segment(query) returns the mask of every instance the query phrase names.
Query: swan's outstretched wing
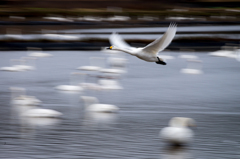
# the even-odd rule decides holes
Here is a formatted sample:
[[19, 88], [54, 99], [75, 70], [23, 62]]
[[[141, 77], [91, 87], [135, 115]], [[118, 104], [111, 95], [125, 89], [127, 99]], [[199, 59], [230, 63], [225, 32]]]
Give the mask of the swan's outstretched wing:
[[158, 52], [163, 50], [170, 44], [174, 37], [176, 33], [177, 25], [175, 23], [171, 23], [168, 29], [162, 37], [157, 39], [142, 49], [144, 50], [142, 51], [153, 54], [157, 54]]
[[111, 44], [112, 45], [113, 45], [119, 48], [126, 49], [133, 48], [131, 46], [124, 41], [120, 35], [116, 33], [112, 33], [112, 34], [109, 39], [109, 40]]

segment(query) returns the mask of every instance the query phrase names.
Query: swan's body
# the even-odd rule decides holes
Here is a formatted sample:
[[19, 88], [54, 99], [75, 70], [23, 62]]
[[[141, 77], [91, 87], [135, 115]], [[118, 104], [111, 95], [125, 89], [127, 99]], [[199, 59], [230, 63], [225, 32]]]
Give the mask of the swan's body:
[[201, 69], [202, 61], [200, 60], [187, 60], [188, 64], [188, 67], [186, 68], [181, 69], [181, 73], [190, 74], [203, 74], [203, 71]]
[[239, 59], [240, 49], [233, 48], [235, 49], [233, 50], [220, 50], [213, 52], [209, 53], [210, 56], [225, 57], [230, 58], [234, 58], [238, 60]]
[[76, 69], [87, 71], [97, 71], [101, 69], [101, 67], [95, 66], [81, 66]]
[[32, 96], [25, 95], [26, 90], [25, 88], [17, 87], [10, 87], [11, 93], [11, 104], [15, 105], [24, 106], [34, 106], [39, 105], [41, 104], [41, 100], [37, 99], [36, 97]]
[[163, 140], [172, 144], [176, 144], [179, 145], [188, 143], [193, 140], [192, 139], [194, 135], [193, 131], [187, 127], [191, 126], [195, 126], [195, 122], [194, 120], [190, 118], [179, 117], [175, 117], [171, 119], [169, 123], [169, 127], [166, 127], [161, 130], [159, 135]]
[[36, 52], [32, 52], [34, 53], [31, 53], [27, 56], [36, 57], [51, 57], [52, 55], [48, 53]]
[[77, 68], [77, 69], [85, 71], [98, 71], [104, 67], [103, 64], [104, 66], [104, 58], [98, 57], [90, 57], [89, 62], [90, 60], [90, 65], [86, 66], [81, 66]]
[[[80, 83], [82, 82], [82, 78], [86, 75], [81, 73], [75, 72], [74, 72], [70, 74], [70, 84], [68, 85], [60, 85], [55, 87], [55, 89], [62, 91], [71, 91], [75, 92], [82, 91], [84, 90]], [[73, 77], [78, 78], [80, 79], [74, 79], [76, 80], [75, 82], [73, 78], [75, 78]]]
[[80, 86], [74, 85], [58, 85], [60, 86], [56, 86], [55, 89], [63, 91], [81, 91], [84, 89]]
[[[35, 65], [34, 67], [36, 58], [30, 57], [21, 57], [21, 59], [19, 60], [21, 63], [17, 65], [14, 65], [14, 67], [16, 67], [25, 71], [31, 70], [35, 70]], [[32, 61], [31, 65], [29, 65], [31, 61]]]
[[126, 70], [122, 69], [114, 68], [109, 68], [107, 69], [106, 68], [98, 70], [103, 73], [107, 73], [116, 74], [122, 74], [126, 73]]
[[101, 87], [101, 89], [106, 90], [116, 90], [123, 89], [123, 88], [119, 83], [117, 80], [109, 79], [103, 79], [99, 80], [99, 83]]
[[61, 116], [63, 114], [59, 112], [54, 110], [48, 109], [37, 108], [33, 108], [33, 109], [28, 110], [22, 114], [22, 116], [27, 117], [31, 117], [46, 118], [57, 118]]
[[112, 46], [107, 49], [113, 50], [122, 51], [131, 55], [138, 57], [138, 58], [148, 62], [155, 62], [158, 64], [166, 65], [166, 64], [163, 59], [162, 59], [157, 55], [158, 53], [159, 52], [163, 50], [170, 44], [174, 37], [176, 33], [176, 24], [170, 24], [169, 28], [168, 29], [162, 37], [157, 39], [151, 43], [147, 45], [148, 46], [142, 48], [138, 48], [132, 47], [125, 42], [118, 34], [113, 33], [110, 38], [110, 43], [114, 46]]
[[[30, 70], [35, 69], [31, 66], [27, 65], [24, 64], [25, 60], [26, 59], [22, 58], [20, 59], [12, 59], [10, 60], [12, 64], [12, 66], [5, 67], [1, 67], [0, 70], [2, 71], [17, 72]], [[14, 62], [18, 62], [14, 64], [13, 64]]]
[[91, 112], [95, 112], [110, 113], [114, 113], [118, 111], [120, 109], [117, 106], [108, 104], [99, 104], [99, 102], [97, 98], [88, 96], [81, 96], [81, 98], [84, 102], [85, 106], [85, 110]]
[[17, 97], [13, 99], [12, 100], [12, 104], [17, 105], [26, 105], [24, 106], [29, 105], [34, 106], [42, 104], [41, 103], [41, 101], [35, 97], [33, 96], [20, 95], [22, 96]]
[[178, 56], [180, 57], [178, 58], [189, 59], [198, 59], [198, 56], [195, 55], [183, 54]]
[[22, 69], [24, 68], [17, 66], [19, 65], [15, 65], [13, 66], [5, 67], [1, 67], [0, 70], [3, 71], [16, 72], [25, 71], [25, 69]]
[[29, 96], [25, 95], [26, 90], [25, 88], [17, 87], [10, 87], [11, 93], [11, 102], [13, 110], [16, 112], [19, 117], [35, 117], [50, 118], [54, 118], [59, 117], [63, 114], [54, 110], [48, 109], [38, 108], [38, 104], [39, 106], [41, 103], [41, 101], [35, 97], [33, 96]]

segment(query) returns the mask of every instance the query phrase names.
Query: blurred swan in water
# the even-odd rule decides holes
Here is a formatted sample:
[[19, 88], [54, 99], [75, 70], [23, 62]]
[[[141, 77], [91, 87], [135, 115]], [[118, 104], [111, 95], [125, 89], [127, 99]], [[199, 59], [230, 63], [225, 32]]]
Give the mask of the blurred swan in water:
[[180, 49], [181, 55], [178, 56], [178, 58], [180, 58], [190, 60], [194, 60], [200, 58], [196, 55], [194, 55], [194, 51], [196, 50], [190, 49]]
[[16, 66], [19, 67], [25, 70], [35, 70], [35, 62], [36, 58], [32, 57], [21, 57], [21, 59], [22, 63], [19, 65]]
[[11, 93], [11, 103], [20, 116], [27, 117], [58, 117], [62, 115], [63, 114], [54, 110], [48, 109], [38, 108], [38, 104], [39, 106], [41, 103], [41, 101], [35, 97], [33, 96], [29, 96], [25, 95], [26, 88], [16, 87], [10, 87]]
[[104, 58], [100, 57], [90, 57], [89, 62], [90, 60], [90, 65], [88, 66], [81, 66], [77, 68], [77, 69], [85, 71], [98, 71], [104, 67]]
[[221, 50], [216, 51], [212, 52], [211, 52], [207, 55], [221, 57], [234, 58], [238, 60], [239, 62], [240, 49], [237, 47], [223, 46]]
[[194, 120], [190, 118], [180, 117], [173, 117], [169, 122], [169, 126], [164, 128], [160, 131], [159, 136], [165, 141], [170, 143], [174, 145], [180, 145], [190, 143], [188, 142], [192, 141], [194, 134], [194, 132], [190, 129], [187, 127], [194, 126], [195, 126], [195, 122]]
[[23, 64], [24, 60], [22, 59], [11, 59], [10, 62], [12, 66], [2, 67], [0, 69], [2, 71], [16, 72], [20, 72], [28, 70], [26, 68], [26, 66], [25, 68]]
[[175, 23], [171, 23], [168, 29], [162, 37], [157, 39], [153, 42], [142, 48], [138, 48], [132, 47], [125, 42], [118, 34], [114, 33], [110, 36], [110, 43], [113, 45], [107, 49], [114, 50], [122, 51], [124, 52], [137, 57], [145, 61], [150, 62], [155, 62], [158, 64], [166, 65], [166, 62], [156, 54], [159, 54], [157, 53], [163, 50], [170, 44], [174, 37], [176, 33], [177, 26]]
[[123, 88], [119, 83], [117, 80], [111, 79], [100, 79], [99, 81], [99, 85], [100, 85], [102, 90], [116, 90], [123, 89]]
[[180, 57], [178, 58], [189, 59], [198, 59], [198, 56], [195, 55], [183, 54], [178, 56]]
[[32, 106], [40, 105], [41, 103], [41, 101], [35, 97], [33, 96], [28, 96], [25, 94], [26, 90], [25, 88], [17, 87], [10, 87], [11, 95], [11, 102], [13, 105], [17, 105]]
[[28, 54], [28, 56], [35, 57], [51, 57], [52, 55], [48, 53], [38, 52], [35, 52]]
[[99, 126], [101, 128], [106, 128], [112, 124], [114, 124], [118, 118], [118, 114], [114, 113], [107, 113], [97, 112], [89, 111], [84, 114], [84, 124], [88, 125], [89, 126]]
[[30, 109], [22, 113], [21, 116], [25, 117], [46, 118], [57, 118], [63, 115], [62, 114], [62, 113], [55, 110], [50, 109], [36, 108], [32, 108], [34, 109]]
[[83, 100], [85, 108], [86, 111], [93, 112], [111, 113], [114, 113], [119, 111], [119, 108], [117, 106], [108, 104], [99, 104], [99, 102], [97, 98], [96, 97], [86, 96], [81, 96], [80, 98]]
[[80, 82], [83, 82], [78, 80], [80, 79], [77, 79], [77, 81], [73, 81], [73, 78], [76, 77], [77, 77], [77, 78], [81, 76], [83, 79], [84, 74], [76, 72], [74, 72], [70, 74], [70, 84], [68, 85], [60, 85], [55, 87], [55, 89], [63, 91], [75, 91], [73, 92], [83, 91], [83, 87], [80, 86]]
[[187, 60], [188, 65], [187, 68], [185, 68], [181, 69], [181, 73], [190, 74], [202, 74], [203, 72], [201, 69], [202, 65], [202, 61], [200, 60], [189, 60], [191, 59]]
[[127, 72], [126, 67], [127, 61], [128, 60], [122, 57], [114, 55], [116, 56], [111, 55], [113, 56], [109, 57], [108, 56], [107, 63], [110, 67], [111, 68], [105, 68], [98, 70], [103, 73], [118, 74], [123, 74]]
[[27, 48], [30, 53], [29, 52], [28, 56], [33, 57], [39, 58], [40, 57], [50, 57], [53, 55], [48, 53], [43, 53], [41, 48], [29, 47]]

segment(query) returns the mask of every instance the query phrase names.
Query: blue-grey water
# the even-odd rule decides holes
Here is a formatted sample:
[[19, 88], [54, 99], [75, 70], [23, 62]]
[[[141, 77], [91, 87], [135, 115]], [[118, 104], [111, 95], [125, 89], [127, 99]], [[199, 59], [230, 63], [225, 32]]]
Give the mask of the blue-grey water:
[[[89, 57], [109, 57], [99, 51], [47, 51], [54, 56], [35, 60], [36, 70], [23, 72], [0, 72], [0, 158], [8, 159], [45, 158], [61, 158], [65, 159], [80, 158], [86, 159], [129, 158], [144, 159], [148, 158], [157, 159], [174, 158], [215, 159], [238, 159], [240, 155], [240, 129], [239, 124], [240, 118], [240, 64], [236, 59], [210, 56], [205, 52], [193, 52], [201, 60], [203, 75], [183, 74], [179, 71], [187, 66], [186, 60], [179, 58], [180, 52], [165, 52], [161, 54], [174, 56], [175, 59], [167, 60], [166, 66], [146, 62], [129, 55], [124, 55], [128, 59], [127, 72], [118, 80], [124, 89], [116, 91], [84, 91], [80, 93], [66, 93], [55, 90], [55, 86], [69, 83], [69, 73], [74, 72], [80, 72], [77, 67], [89, 64]], [[11, 96], [9, 87], [25, 87], [28, 95], [34, 96], [41, 100], [43, 108], [53, 109], [63, 113], [62, 119], [38, 119], [27, 121], [22, 121], [13, 115], [10, 102]], [[177, 116], [190, 117], [196, 120], [197, 127], [192, 129], [195, 133], [194, 141], [185, 147], [169, 150], [166, 144], [158, 136], [160, 130], [168, 125], [169, 119]], [[82, 95], [97, 96], [101, 103], [113, 104], [121, 108], [118, 114], [86, 114], [83, 109], [83, 103], [78, 99]], [[9, 60], [27, 56], [28, 52], [20, 51], [0, 51], [0, 67], [9, 66]]]

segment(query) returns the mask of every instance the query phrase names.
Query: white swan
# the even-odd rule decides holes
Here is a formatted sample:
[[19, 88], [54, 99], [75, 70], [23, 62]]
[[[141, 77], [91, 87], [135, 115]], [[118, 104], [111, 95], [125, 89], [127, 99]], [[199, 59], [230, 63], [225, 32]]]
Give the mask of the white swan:
[[[1, 67], [0, 70], [3, 71], [16, 72], [20, 72], [25, 71], [27, 70], [23, 67], [21, 66], [23, 65], [19, 64], [20, 62], [24, 62], [20, 59], [11, 59], [10, 62], [12, 65], [13, 66]], [[18, 62], [19, 63], [17, 64], [15, 63], [14, 65], [14, 62]]]
[[100, 88], [103, 90], [116, 90], [123, 89], [123, 88], [119, 83], [117, 80], [111, 79], [100, 79], [99, 82]]
[[20, 67], [25, 70], [35, 70], [35, 62], [36, 58], [32, 57], [21, 57], [22, 60], [22, 64], [17, 67]]
[[238, 49], [238, 47], [223, 46], [221, 50], [216, 51], [212, 52], [211, 52], [207, 55], [221, 57], [234, 58], [238, 60], [239, 58], [240, 49]]
[[0, 70], [3, 71], [16, 72], [18, 72], [25, 71], [25, 70], [19, 67], [14, 66], [11, 66], [7, 67], [1, 67]]
[[57, 118], [63, 115], [61, 114], [63, 113], [53, 110], [49, 109], [37, 108], [32, 108], [34, 109], [30, 109], [25, 112], [22, 113], [21, 116], [25, 117], [46, 118]]
[[36, 57], [51, 57], [52, 55], [48, 53], [36, 52], [32, 52], [34, 53], [30, 53], [29, 56]]
[[40, 105], [41, 104], [41, 100], [40, 100], [33, 96], [29, 96], [25, 95], [26, 90], [25, 88], [17, 87], [10, 87], [11, 95], [11, 102], [13, 105], [17, 105], [32, 106]]
[[180, 69], [182, 70], [180, 71], [181, 73], [190, 74], [203, 74], [203, 71], [201, 69], [202, 65], [202, 61], [200, 60], [189, 60], [191, 59], [187, 60], [188, 65], [187, 68]]
[[82, 86], [80, 86], [80, 82], [83, 82], [81, 81], [73, 81], [73, 76], [78, 76], [76, 77], [80, 76], [84, 76], [86, 75], [81, 73], [75, 72], [74, 72], [70, 74], [70, 84], [68, 85], [60, 85], [55, 87], [55, 89], [62, 91], [70, 91], [77, 92], [82, 91], [84, 90]]
[[35, 57], [49, 57], [54, 56], [52, 54], [40, 52], [33, 52], [29, 54], [28, 55], [28, 56]]
[[177, 26], [175, 23], [171, 23], [168, 29], [162, 37], [157, 39], [156, 40], [145, 47], [141, 48], [138, 48], [132, 47], [125, 42], [119, 35], [114, 33], [111, 35], [109, 40], [112, 45], [112, 46], [107, 49], [114, 50], [116, 50], [125, 52], [129, 54], [137, 57], [145, 61], [150, 62], [155, 62], [158, 64], [166, 65], [166, 63], [162, 58], [158, 57], [157, 53], [163, 50], [170, 44], [174, 37], [176, 33], [176, 30]]
[[119, 108], [117, 106], [108, 104], [99, 104], [99, 102], [97, 98], [96, 97], [86, 96], [81, 96], [80, 98], [84, 101], [85, 111], [94, 112], [110, 113], [114, 113], [119, 111]]
[[123, 74], [127, 72], [126, 67], [127, 61], [128, 60], [122, 57], [112, 56], [110, 57], [108, 57], [107, 62], [108, 65], [110, 65], [110, 68], [105, 68], [98, 70], [103, 73], [118, 74]]
[[183, 54], [178, 56], [179, 58], [188, 59], [198, 59], [198, 56], [194, 55]]
[[41, 48], [29, 47], [27, 48], [30, 53], [29, 52], [28, 56], [33, 57], [38, 57], [36, 58], [43, 57], [50, 57], [54, 55], [47, 53], [43, 53]]
[[98, 71], [104, 67], [103, 64], [104, 66], [104, 58], [100, 57], [90, 57], [90, 65], [88, 66], [81, 66], [76, 69], [87, 71]]
[[180, 117], [173, 117], [169, 122], [169, 127], [166, 127], [161, 130], [159, 134], [159, 135], [163, 140], [172, 144], [180, 145], [185, 144], [186, 144], [192, 141], [194, 134], [194, 132], [190, 129], [187, 127], [191, 126], [195, 126], [195, 122], [194, 120], [190, 118]]

